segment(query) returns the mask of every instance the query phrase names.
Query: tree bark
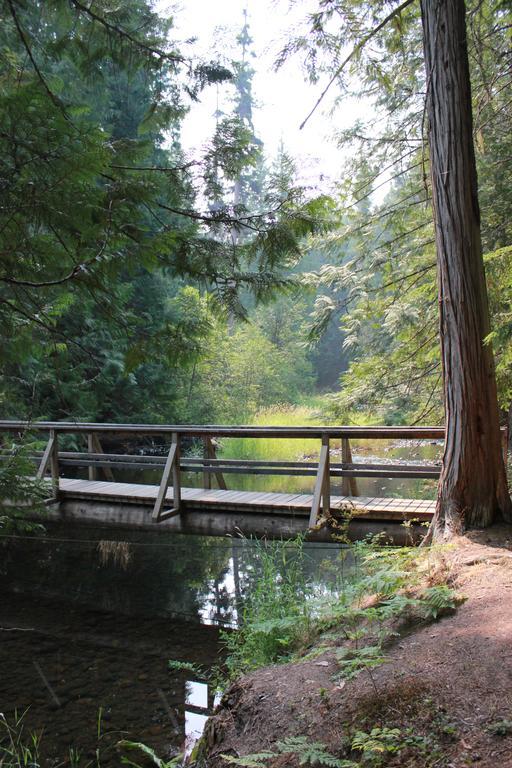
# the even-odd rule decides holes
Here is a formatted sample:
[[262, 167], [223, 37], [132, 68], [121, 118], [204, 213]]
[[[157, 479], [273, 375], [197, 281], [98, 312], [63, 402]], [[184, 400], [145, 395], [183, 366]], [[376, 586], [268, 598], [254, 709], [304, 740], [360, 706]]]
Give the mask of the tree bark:
[[437, 255], [441, 346], [443, 374], [446, 435], [444, 455], [432, 532], [434, 538], [459, 533], [467, 527], [486, 527], [500, 515], [510, 521], [512, 511], [501, 447], [496, 383], [492, 347], [485, 340], [490, 331], [489, 311], [482, 253], [476, 167], [472, 131], [471, 93], [467, 48], [464, 0], [421, 0], [421, 8], [426, 72], [430, 157]]

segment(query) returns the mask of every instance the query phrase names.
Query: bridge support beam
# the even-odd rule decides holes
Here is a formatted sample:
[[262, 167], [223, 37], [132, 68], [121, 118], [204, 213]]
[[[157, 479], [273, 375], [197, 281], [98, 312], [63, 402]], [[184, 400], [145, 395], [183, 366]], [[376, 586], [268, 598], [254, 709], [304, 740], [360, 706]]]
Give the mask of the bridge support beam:
[[[104, 454], [102, 445], [98, 436], [94, 433], [89, 433], [87, 437], [88, 452], [92, 454], [96, 453], [102, 455]], [[115, 478], [112, 469], [108, 467], [101, 467], [101, 468], [107, 481], [115, 482]], [[88, 466], [88, 479], [92, 481], [97, 480], [97, 468], [93, 465]]]
[[52, 490], [52, 500], [57, 500], [59, 491], [59, 464], [58, 441], [58, 436], [54, 429], [50, 430], [49, 439], [44, 451], [41, 461], [36, 474], [36, 479], [44, 479], [49, 465], [51, 470]]
[[[172, 433], [172, 441], [164, 469], [157, 497], [152, 514], [152, 521], [159, 522], [173, 516], [180, 514], [181, 510], [181, 499], [180, 468], [179, 464], [180, 458], [180, 454], [179, 437], [178, 433]], [[173, 496], [173, 507], [168, 510], [163, 510], [167, 491], [171, 480], [172, 474]]]

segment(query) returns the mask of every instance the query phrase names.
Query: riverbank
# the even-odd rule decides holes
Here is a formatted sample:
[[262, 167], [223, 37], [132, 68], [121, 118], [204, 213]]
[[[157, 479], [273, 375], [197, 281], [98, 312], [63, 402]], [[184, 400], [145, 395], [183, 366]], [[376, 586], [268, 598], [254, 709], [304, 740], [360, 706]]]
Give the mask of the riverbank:
[[[338, 632], [338, 646], [291, 663], [262, 668], [238, 680], [228, 689], [214, 717], [208, 722], [202, 747], [208, 768], [224, 768], [231, 762], [273, 768], [298, 765], [300, 759], [307, 761], [307, 749], [317, 742], [311, 756], [332, 755], [331, 765], [406, 766], [421, 768], [439, 766], [459, 768], [472, 765], [488, 768], [512, 765], [512, 613], [510, 606], [512, 591], [512, 546], [510, 529], [495, 528], [488, 532], [476, 532], [460, 539], [444, 553], [427, 578], [450, 586], [463, 600], [455, 612], [436, 621], [402, 622], [394, 627], [398, 635], [387, 638], [381, 664], [363, 666], [358, 675], [340, 677], [340, 646], [346, 643], [346, 633]], [[268, 756], [243, 762], [243, 756], [266, 752]]]

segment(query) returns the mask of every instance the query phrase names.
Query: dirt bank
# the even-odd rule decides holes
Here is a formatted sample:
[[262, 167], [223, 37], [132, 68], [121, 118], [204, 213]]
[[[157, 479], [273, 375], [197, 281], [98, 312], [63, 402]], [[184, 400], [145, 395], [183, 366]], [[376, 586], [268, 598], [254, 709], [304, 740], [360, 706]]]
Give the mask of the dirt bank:
[[[386, 651], [387, 662], [370, 673], [363, 671], [355, 679], [335, 682], [331, 679], [338, 668], [333, 651], [307, 661], [261, 669], [237, 682], [227, 692], [216, 714], [209, 722], [205, 735], [208, 768], [219, 768], [227, 765], [221, 754], [239, 756], [275, 749], [276, 742], [288, 736], [307, 736], [309, 741], [322, 742], [335, 757], [360, 762], [365, 753], [351, 748], [357, 730], [369, 734], [375, 728], [398, 729], [382, 753], [367, 754], [365, 765], [442, 766], [458, 768], [473, 765], [489, 768], [512, 768], [512, 531], [497, 527], [490, 532], [471, 534], [457, 541], [455, 547], [447, 553], [450, 581], [466, 599], [455, 613], [436, 622], [415, 627], [395, 638]], [[278, 767], [298, 765], [298, 755], [282, 754], [267, 761], [266, 765]]]

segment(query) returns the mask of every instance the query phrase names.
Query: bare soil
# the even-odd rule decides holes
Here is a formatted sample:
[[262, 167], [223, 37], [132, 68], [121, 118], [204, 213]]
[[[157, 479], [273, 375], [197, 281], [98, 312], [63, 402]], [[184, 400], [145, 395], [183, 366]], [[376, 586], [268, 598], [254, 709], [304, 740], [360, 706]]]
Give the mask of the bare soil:
[[[435, 622], [404, 629], [387, 649], [387, 662], [370, 673], [362, 671], [356, 679], [335, 683], [332, 678], [338, 667], [332, 651], [314, 659], [261, 669], [235, 683], [226, 693], [214, 717], [210, 719], [205, 732], [208, 768], [224, 768], [223, 754], [238, 756], [270, 749], [275, 742], [287, 736], [306, 735], [313, 741], [322, 741], [334, 755], [360, 759], [347, 748], [348, 738], [357, 730], [368, 732], [375, 727], [399, 728], [401, 733], [416, 737], [421, 748], [404, 748], [399, 755], [389, 755], [385, 764], [392, 766], [443, 766], [453, 768], [476, 765], [482, 768], [512, 768], [512, 722], [512, 528], [496, 527], [488, 531], [471, 533], [459, 539], [445, 557], [449, 570], [449, 581], [465, 599], [456, 612]], [[283, 755], [268, 764], [280, 767], [297, 764], [297, 757]]]

